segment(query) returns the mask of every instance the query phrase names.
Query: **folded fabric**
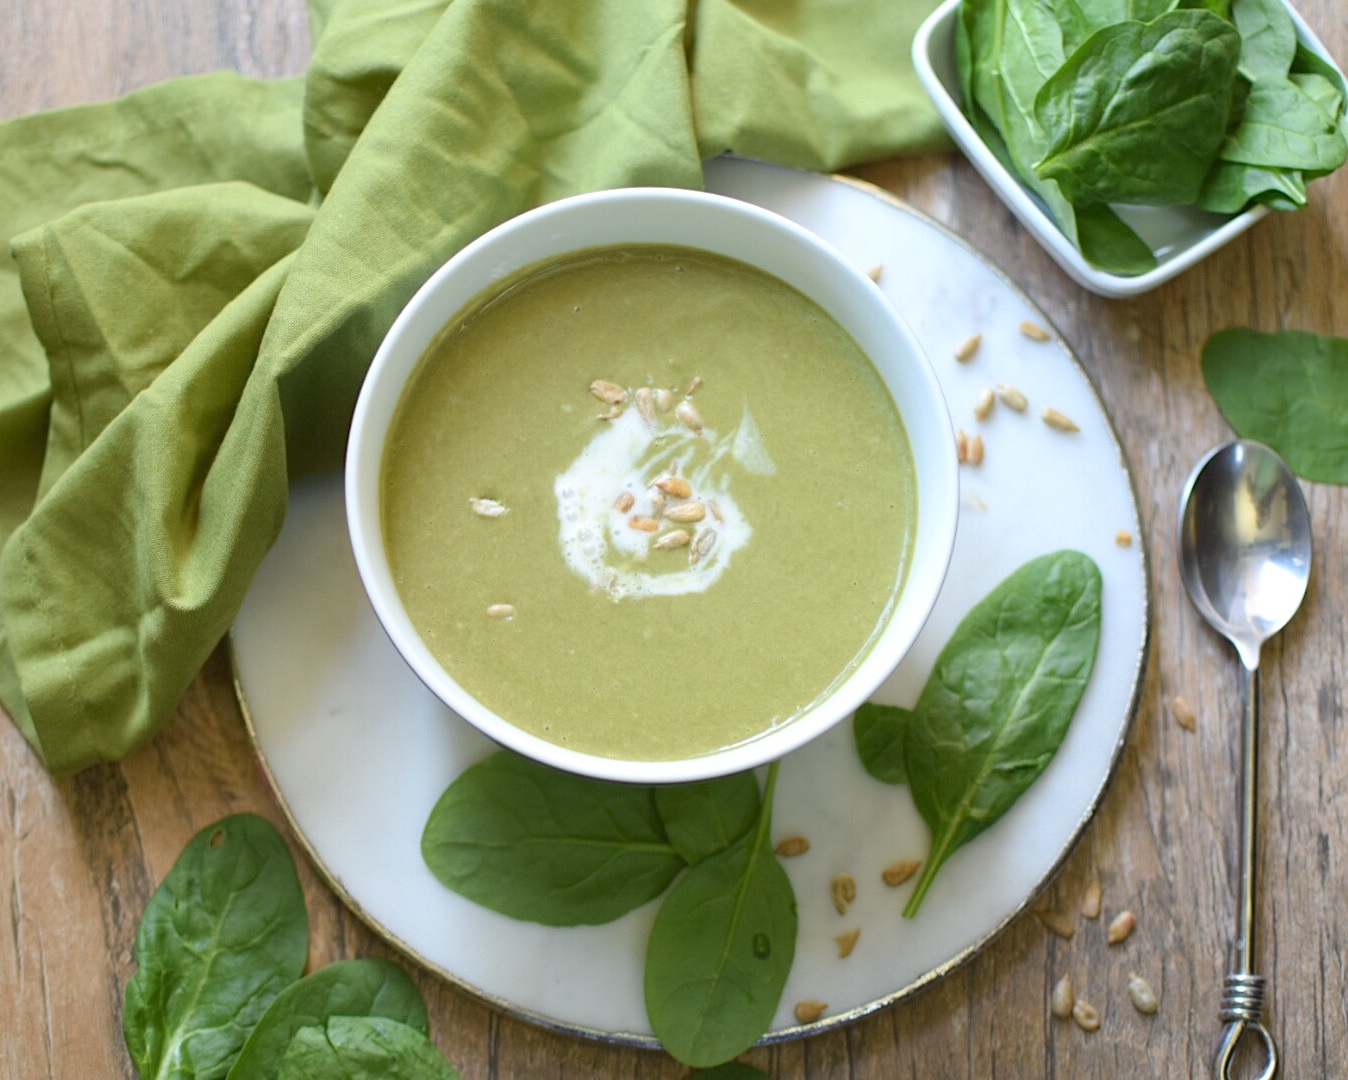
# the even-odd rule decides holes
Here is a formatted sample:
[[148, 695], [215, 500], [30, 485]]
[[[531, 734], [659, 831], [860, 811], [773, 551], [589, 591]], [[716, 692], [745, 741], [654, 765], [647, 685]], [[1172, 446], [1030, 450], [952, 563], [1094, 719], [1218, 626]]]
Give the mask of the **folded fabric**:
[[937, 0], [820, 0], [786, 5], [770, 0], [606, 0], [544, 5], [518, 0], [316, 0], [311, 5], [314, 57], [305, 78], [262, 82], [225, 74], [177, 79], [110, 103], [27, 117], [0, 125], [0, 226], [15, 258], [0, 265], [0, 699], [52, 771], [66, 772], [123, 756], [157, 731], [228, 626], [283, 520], [289, 479], [338, 464], [364, 369], [397, 311], [432, 270], [476, 235], [531, 206], [586, 190], [641, 184], [701, 186], [701, 161], [726, 150], [824, 171], [945, 144], [908, 60], [912, 33]]

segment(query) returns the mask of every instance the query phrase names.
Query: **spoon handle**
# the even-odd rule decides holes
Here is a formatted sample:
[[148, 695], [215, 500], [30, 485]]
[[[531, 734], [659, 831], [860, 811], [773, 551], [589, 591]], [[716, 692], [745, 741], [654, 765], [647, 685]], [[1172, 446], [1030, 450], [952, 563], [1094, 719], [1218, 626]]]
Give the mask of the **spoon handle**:
[[1228, 1080], [1237, 1044], [1245, 1030], [1254, 1033], [1263, 1043], [1265, 1065], [1257, 1080], [1270, 1080], [1276, 1074], [1278, 1061], [1275, 1041], [1262, 1022], [1266, 984], [1265, 977], [1253, 973], [1255, 936], [1254, 932], [1256, 807], [1257, 803], [1259, 692], [1257, 655], [1254, 664], [1246, 667], [1246, 678], [1241, 751], [1240, 824], [1238, 916], [1235, 971], [1226, 976], [1220, 1016], [1226, 1026], [1216, 1060], [1215, 1075], [1219, 1080]]

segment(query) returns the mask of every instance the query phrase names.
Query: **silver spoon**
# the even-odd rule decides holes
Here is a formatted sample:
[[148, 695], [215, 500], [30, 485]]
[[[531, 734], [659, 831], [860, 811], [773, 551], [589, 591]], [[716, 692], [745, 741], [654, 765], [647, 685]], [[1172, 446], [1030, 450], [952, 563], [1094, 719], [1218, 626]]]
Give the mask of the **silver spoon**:
[[1227, 1079], [1239, 1039], [1247, 1029], [1261, 1039], [1266, 1060], [1259, 1080], [1270, 1080], [1278, 1070], [1275, 1040], [1262, 1023], [1266, 979], [1254, 973], [1254, 845], [1255, 841], [1258, 713], [1258, 669], [1262, 644], [1283, 628], [1299, 608], [1306, 591], [1311, 561], [1311, 540], [1308, 510], [1297, 480], [1279, 456], [1261, 443], [1237, 441], [1215, 448], [1200, 461], [1188, 479], [1181, 499], [1178, 542], [1181, 576], [1191, 601], [1210, 625], [1234, 644], [1246, 672], [1242, 741], [1239, 906], [1234, 970], [1225, 979], [1220, 1019], [1226, 1024], [1215, 1065], [1215, 1077]]

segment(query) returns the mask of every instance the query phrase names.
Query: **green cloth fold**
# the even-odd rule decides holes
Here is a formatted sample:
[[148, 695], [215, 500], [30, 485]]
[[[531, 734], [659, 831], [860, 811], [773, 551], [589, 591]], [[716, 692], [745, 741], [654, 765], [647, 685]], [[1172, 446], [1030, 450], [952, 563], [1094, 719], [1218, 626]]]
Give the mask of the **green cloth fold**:
[[702, 160], [726, 150], [821, 170], [945, 146], [936, 116], [916, 82], [908, 55], [912, 33], [936, 0], [700, 0], [607, 0], [541, 5], [521, 0], [313, 0], [314, 56], [305, 78], [265, 81], [224, 74], [179, 78], [113, 102], [27, 117], [0, 125], [0, 226], [13, 254], [0, 268], [0, 701], [53, 771], [67, 772], [124, 755], [158, 731], [236, 614], [254, 572], [283, 525], [288, 480], [340, 463], [349, 418], [367, 363], [399, 309], [434, 268], [482, 231], [532, 206], [583, 191], [639, 184], [700, 187]]

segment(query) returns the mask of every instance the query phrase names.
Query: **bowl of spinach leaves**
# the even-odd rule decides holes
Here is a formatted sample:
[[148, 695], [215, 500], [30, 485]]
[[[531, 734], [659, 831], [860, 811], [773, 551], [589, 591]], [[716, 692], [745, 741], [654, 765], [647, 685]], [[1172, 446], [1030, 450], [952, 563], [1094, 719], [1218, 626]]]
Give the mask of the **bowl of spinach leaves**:
[[1294, 210], [1306, 204], [1308, 183], [1348, 160], [1347, 91], [1343, 74], [1307, 25], [1283, 0], [947, 0], [922, 25], [912, 47], [918, 73], [956, 144], [1017, 217], [1076, 282], [1103, 296], [1139, 295], [1170, 279], [1246, 230], [1272, 210]]

